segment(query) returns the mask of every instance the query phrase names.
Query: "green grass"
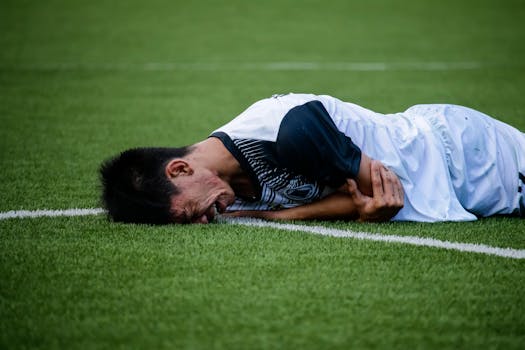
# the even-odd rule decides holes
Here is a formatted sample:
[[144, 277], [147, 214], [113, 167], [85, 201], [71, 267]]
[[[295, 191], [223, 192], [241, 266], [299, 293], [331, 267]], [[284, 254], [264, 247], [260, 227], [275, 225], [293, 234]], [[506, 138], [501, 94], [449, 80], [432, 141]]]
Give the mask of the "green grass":
[[[288, 91], [324, 93], [382, 112], [396, 112], [418, 103], [454, 103], [471, 106], [525, 131], [525, 5], [521, 0], [443, 1], [364, 1], [196, 1], [0, 1], [0, 211], [20, 209], [99, 207], [97, 169], [102, 160], [127, 147], [146, 145], [174, 146], [197, 142], [259, 98]], [[112, 224], [101, 217], [5, 220], [0, 222], [0, 348], [184, 348], [189, 349], [318, 348], [521, 348], [525, 342], [525, 262], [483, 255], [401, 245], [322, 237], [305, 234], [225, 225], [156, 227]], [[402, 223], [370, 224], [317, 222], [313, 224], [352, 230], [430, 237], [446, 240], [525, 249], [525, 219], [492, 218], [470, 223]], [[482, 68], [463, 70], [312, 71], [308, 70], [263, 71], [234, 69], [237, 63], [296, 62], [478, 62]], [[210, 70], [189, 69], [151, 70], [140, 68], [149, 63], [214, 63], [226, 69]]]
[[425, 347], [520, 347], [523, 340], [523, 262], [474, 254], [329, 238], [265, 229], [247, 231], [244, 227], [230, 227], [226, 230], [220, 225], [153, 228], [110, 224], [101, 218], [20, 220], [16, 226], [2, 222], [2, 276], [10, 276], [2, 287], [3, 337], [5, 344], [23, 343], [30, 346], [87, 347], [131, 346], [153, 348], [274, 348]]

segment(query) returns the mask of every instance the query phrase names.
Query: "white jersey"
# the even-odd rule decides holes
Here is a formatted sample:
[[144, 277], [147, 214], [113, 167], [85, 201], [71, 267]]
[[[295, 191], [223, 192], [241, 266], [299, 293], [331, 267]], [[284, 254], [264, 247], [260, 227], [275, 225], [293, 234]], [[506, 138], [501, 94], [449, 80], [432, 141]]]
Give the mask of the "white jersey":
[[330, 96], [305, 94], [275, 95], [257, 102], [229, 123], [215, 131], [212, 136], [219, 137], [253, 179], [260, 194], [255, 199], [239, 198], [228, 210], [266, 210], [291, 207], [314, 201], [332, 192], [348, 178], [356, 177], [362, 152], [374, 159], [379, 160], [398, 175], [405, 191], [405, 205], [392, 220], [427, 221], [458, 221], [475, 220], [477, 216], [487, 216], [497, 214], [525, 214], [522, 191], [525, 169], [525, 135], [517, 130], [474, 110], [454, 105], [416, 105], [402, 113], [380, 114], [351, 103], [344, 102]]

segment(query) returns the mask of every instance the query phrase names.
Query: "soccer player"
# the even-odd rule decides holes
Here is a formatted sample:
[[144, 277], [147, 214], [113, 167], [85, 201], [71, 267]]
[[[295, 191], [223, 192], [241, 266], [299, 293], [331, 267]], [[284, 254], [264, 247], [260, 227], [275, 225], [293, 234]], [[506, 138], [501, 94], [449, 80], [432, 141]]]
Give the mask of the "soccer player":
[[402, 113], [382, 114], [325, 95], [285, 94], [258, 101], [230, 122], [215, 131], [204, 141], [183, 148], [140, 148], [128, 150], [103, 164], [100, 171], [103, 184], [103, 200], [110, 216], [114, 221], [160, 224], [171, 223], [209, 223], [218, 212], [238, 216], [250, 216], [276, 220], [338, 219], [368, 221], [402, 220], [407, 221], [466, 221], [493, 215], [510, 215], [525, 216], [525, 134], [510, 126], [472, 109], [453, 105], [415, 105]]

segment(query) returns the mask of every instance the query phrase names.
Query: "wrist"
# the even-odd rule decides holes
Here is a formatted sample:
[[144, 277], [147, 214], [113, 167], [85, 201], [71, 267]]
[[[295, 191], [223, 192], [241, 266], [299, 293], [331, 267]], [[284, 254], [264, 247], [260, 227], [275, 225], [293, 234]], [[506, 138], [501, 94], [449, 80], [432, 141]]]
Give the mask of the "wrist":
[[264, 215], [264, 218], [268, 220], [282, 220], [284, 219], [283, 214], [283, 210], [269, 210], [271, 211], [266, 211]]

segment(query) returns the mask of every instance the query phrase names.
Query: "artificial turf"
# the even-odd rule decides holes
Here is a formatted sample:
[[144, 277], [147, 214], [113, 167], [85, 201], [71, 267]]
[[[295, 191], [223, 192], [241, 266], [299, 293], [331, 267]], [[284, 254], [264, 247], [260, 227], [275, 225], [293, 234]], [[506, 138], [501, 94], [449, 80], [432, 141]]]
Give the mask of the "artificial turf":
[[[271, 1], [262, 2], [236, 1], [17, 1], [0, 0], [0, 211], [50, 208], [99, 207], [97, 169], [102, 160], [125, 148], [146, 145], [174, 146], [197, 142], [257, 100], [276, 93], [297, 92], [326, 93], [384, 113], [401, 111], [416, 103], [454, 103], [474, 107], [525, 131], [525, 5], [521, 0], [443, 1]], [[266, 229], [225, 225], [156, 227], [113, 224], [101, 217], [0, 220], [0, 348], [196, 348], [200, 349], [293, 348], [521, 348], [525, 342], [525, 265], [523, 261], [454, 251], [324, 237]], [[339, 222], [314, 224], [353, 230], [426, 237], [525, 249], [525, 219], [492, 218], [470, 223], [421, 224], [417, 223], [360, 224]], [[400, 64], [395, 68], [362, 71], [327, 68], [344, 62]], [[300, 68], [300, 64], [271, 70], [260, 67], [270, 63], [316, 63], [320, 69]], [[448, 69], [421, 69], [431, 62], [451, 63]]]
[[394, 348], [491, 347], [518, 348], [523, 344], [523, 261], [450, 251], [331, 238], [266, 229], [248, 230], [242, 227], [221, 225], [163, 228], [111, 224], [100, 218], [20, 220], [17, 225], [2, 223], [3, 238], [1, 242], [2, 306], [2, 339], [5, 346], [88, 348], [109, 347], [164, 348], [335, 348], [374, 347]]

